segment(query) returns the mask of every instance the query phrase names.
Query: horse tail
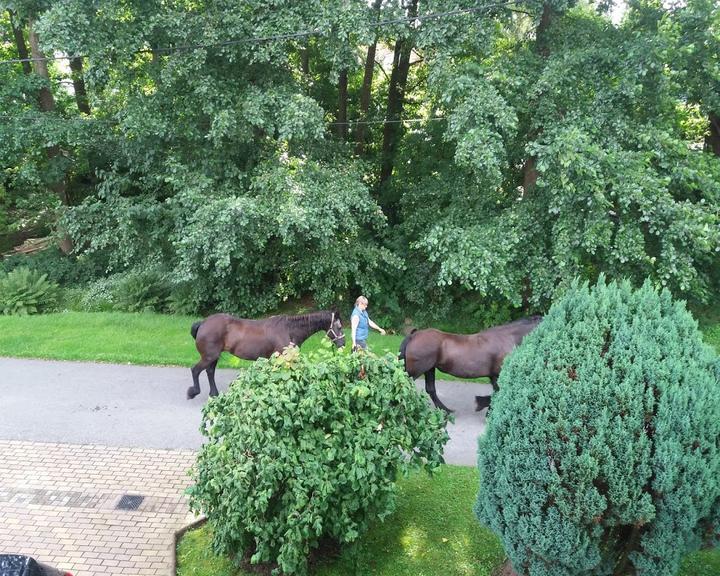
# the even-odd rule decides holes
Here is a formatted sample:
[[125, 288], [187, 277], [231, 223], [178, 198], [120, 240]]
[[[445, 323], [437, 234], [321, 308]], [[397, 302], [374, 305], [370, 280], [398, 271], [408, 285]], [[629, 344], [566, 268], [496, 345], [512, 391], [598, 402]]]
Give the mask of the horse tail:
[[190, 332], [194, 340], [195, 339], [196, 339], [199, 328], [203, 322], [204, 321], [199, 321], [192, 324]]
[[399, 352], [398, 359], [405, 361], [406, 348], [409, 342], [413, 336], [417, 331], [417, 329], [413, 328], [409, 335], [405, 337], [401, 344]]

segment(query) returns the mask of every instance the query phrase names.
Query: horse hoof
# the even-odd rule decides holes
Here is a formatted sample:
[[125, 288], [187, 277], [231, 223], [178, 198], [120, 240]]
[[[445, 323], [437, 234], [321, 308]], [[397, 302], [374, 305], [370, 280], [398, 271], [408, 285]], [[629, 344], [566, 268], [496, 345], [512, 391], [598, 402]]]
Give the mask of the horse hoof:
[[193, 387], [189, 387], [187, 391], [187, 399], [192, 399], [199, 394], [199, 390], [197, 390]]
[[217, 397], [219, 394], [217, 390], [213, 390], [215, 391], [210, 391], [209, 394], [210, 397]]
[[481, 411], [486, 408], [489, 408], [491, 400], [491, 396], [476, 396], [476, 411]]

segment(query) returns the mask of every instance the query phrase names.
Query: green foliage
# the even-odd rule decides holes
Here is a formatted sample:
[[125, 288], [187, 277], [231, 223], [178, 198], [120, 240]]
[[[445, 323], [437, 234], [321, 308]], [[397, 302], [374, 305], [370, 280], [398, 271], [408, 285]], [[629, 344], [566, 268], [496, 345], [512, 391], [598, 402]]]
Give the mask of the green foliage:
[[101, 278], [88, 284], [84, 290], [79, 302], [80, 311], [95, 312], [107, 312], [115, 309], [114, 292], [116, 287], [122, 279], [122, 275], [118, 274], [105, 278]]
[[[477, 471], [468, 467], [443, 465], [432, 477], [419, 471], [397, 481], [397, 509], [391, 516], [382, 521], [373, 522], [368, 532], [358, 538], [357, 542], [337, 557], [321, 558], [312, 565], [311, 573], [315, 576], [490, 576], [505, 555], [497, 537], [488, 530], [480, 529], [468, 505], [477, 493]], [[212, 530], [207, 526], [188, 532], [177, 545], [178, 576], [244, 576], [252, 573], [252, 567], [236, 568], [229, 558], [214, 555], [211, 548]]]
[[717, 356], [702, 340], [695, 321], [681, 302], [674, 302], [666, 289], [659, 294], [647, 283], [635, 292], [627, 282], [606, 284], [603, 277], [594, 288], [574, 284], [565, 297], [554, 305], [539, 326], [504, 363], [486, 435], [479, 442], [479, 469], [483, 480], [475, 509], [479, 519], [499, 535], [517, 572], [534, 576], [606, 575], [671, 576], [677, 572], [683, 554], [706, 543], [715, 545], [720, 528], [720, 445], [720, 372], [716, 371]]
[[103, 275], [104, 270], [102, 262], [85, 257], [79, 257], [63, 254], [56, 245], [32, 254], [20, 254], [7, 256], [0, 261], [0, 269], [8, 272], [20, 267], [25, 267], [47, 275], [49, 280], [64, 286], [75, 286], [84, 285]]
[[337, 158], [321, 162], [282, 155], [259, 166], [246, 193], [216, 194], [209, 198], [204, 190], [187, 190], [174, 198], [177, 222], [174, 244], [179, 261], [172, 279], [190, 289], [189, 299], [200, 309], [213, 307], [245, 314], [265, 312], [278, 306], [283, 299], [311, 294], [319, 305], [328, 305], [357, 284], [367, 292], [378, 291], [376, 272], [398, 261], [373, 239], [367, 230], [384, 228], [385, 221], [356, 168]]
[[171, 292], [171, 287], [168, 279], [169, 273], [159, 268], [143, 269], [138, 268], [95, 280], [86, 286], [78, 303], [80, 310], [91, 312], [106, 312], [112, 310], [126, 312], [168, 312]]
[[209, 402], [204, 409], [201, 430], [208, 440], [199, 454], [194, 471], [195, 484], [190, 490], [191, 507], [206, 514], [214, 530], [214, 549], [221, 554], [247, 554], [252, 563], [273, 562], [283, 574], [305, 574], [309, 552], [325, 537], [346, 545], [357, 540], [372, 520], [385, 518], [395, 507], [394, 483], [398, 474], [422, 466], [431, 471], [441, 463], [443, 446], [448, 439], [445, 414], [430, 408], [393, 354], [383, 357], [366, 354], [300, 355], [296, 349], [288, 349], [283, 355], [258, 360], [240, 374], [227, 393]]
[[[287, 299], [310, 295], [322, 306], [349, 292], [382, 295], [386, 321], [427, 302], [446, 310], [457, 299], [486, 298], [506, 306], [544, 309], [577, 277], [593, 280], [602, 272], [610, 278], [629, 278], [637, 287], [647, 279], [690, 301], [711, 302], [720, 282], [720, 157], [712, 145], [711, 121], [720, 116], [720, 9], [714, 0], [630, 3], [624, 22], [615, 25], [606, 15], [610, 0], [591, 5], [570, 0], [516, 3], [512, 9], [487, 0], [422, 1], [420, 15], [454, 11], [452, 15], [402, 24], [403, 2], [382, 2], [377, 14], [366, 0], [302, 0], [267, 5], [254, 1], [202, 0], [188, 3], [59, 1], [23, 4], [16, 22], [23, 26], [31, 14], [47, 54], [84, 54], [83, 75], [92, 107], [92, 114], [80, 113], [69, 89], [66, 67], [50, 62], [50, 82], [11, 64], [0, 68], [0, 232], [52, 228], [73, 238], [77, 257], [102, 275], [167, 266], [174, 310], [197, 313], [217, 309], [249, 315], [267, 312]], [[400, 76], [387, 59], [376, 58], [363, 151], [358, 155], [352, 141], [359, 131], [366, 48], [378, 38], [381, 52], [407, 38], [416, 43], [404, 93], [402, 118], [411, 120], [399, 130], [392, 177], [379, 186], [379, 168], [388, 153], [384, 140], [390, 79]], [[0, 59], [17, 58], [7, 10], [0, 10]], [[341, 72], [347, 72], [348, 132], [338, 129]], [[57, 105], [52, 113], [37, 109], [39, 88], [50, 87]], [[66, 195], [52, 190], [62, 181]]]
[[113, 290], [113, 308], [118, 311], [133, 312], [166, 312], [170, 289], [163, 273], [158, 270], [136, 270], [123, 275]]
[[[312, 573], [317, 576], [490, 576], [497, 573], [497, 567], [505, 558], [499, 539], [488, 530], [481, 529], [467, 503], [475, 498], [477, 491], [477, 470], [468, 467], [442, 466], [439, 472], [430, 477], [422, 473], [411, 473], [409, 477], [398, 480], [397, 511], [383, 522], [375, 522], [367, 534], [360, 537], [357, 544], [338, 557], [314, 566]], [[229, 558], [216, 556], [211, 550], [212, 530], [207, 526], [184, 534], [177, 547], [178, 576], [250, 576], [254, 571], [235, 567]], [[720, 571], [720, 549], [696, 552], [686, 556], [677, 576], [716, 576]]]
[[[436, 216], [409, 239], [421, 262], [431, 261], [430, 282], [449, 292], [454, 285], [519, 304], [524, 293], [534, 305], [545, 306], [566, 288], [574, 276], [595, 279], [600, 271], [613, 278], [628, 277], [638, 286], [648, 277], [656, 285], [704, 302], [712, 298], [711, 274], [718, 265], [720, 159], [703, 151], [697, 140], [698, 130], [686, 132], [687, 108], [668, 59], [681, 50], [679, 38], [659, 32], [650, 22], [626, 24], [629, 29], [616, 28], [584, 6], [553, 15], [546, 55], [540, 55], [490, 22], [486, 25], [496, 44], [479, 60], [470, 57], [472, 46], [452, 45], [435, 49], [429, 88], [438, 106], [448, 113], [448, 128], [444, 136], [457, 142], [453, 164], [439, 163], [422, 182], [432, 187], [422, 197], [426, 204], [407, 216], [410, 223], [426, 212]], [[693, 7], [694, 26], [704, 17], [707, 27], [715, 16], [699, 9], [700, 1]], [[489, 114], [474, 100], [491, 103]], [[407, 192], [418, 205], [415, 186]], [[682, 14], [685, 10], [664, 16], [670, 21]], [[454, 194], [444, 191], [454, 180]], [[432, 189], [442, 192], [433, 198]]]
[[58, 286], [48, 280], [46, 275], [25, 267], [21, 267], [4, 274], [0, 274], [0, 313], [7, 315], [26, 315], [40, 313], [54, 309], [58, 293]]

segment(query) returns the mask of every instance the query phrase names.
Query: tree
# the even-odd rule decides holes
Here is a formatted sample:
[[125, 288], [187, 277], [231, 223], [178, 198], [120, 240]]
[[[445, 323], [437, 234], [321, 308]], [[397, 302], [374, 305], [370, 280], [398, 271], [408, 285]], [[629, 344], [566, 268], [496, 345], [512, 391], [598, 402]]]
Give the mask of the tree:
[[[705, 149], [716, 156], [720, 156], [720, 60], [720, 6], [715, 2], [704, 0], [692, 0], [678, 6], [670, 13], [661, 15], [659, 26], [675, 41], [673, 63], [680, 73], [686, 76], [684, 84], [686, 88], [688, 101], [698, 106], [706, 116], [707, 123], [704, 138]], [[652, 8], [646, 7], [647, 12]]]
[[[186, 252], [189, 229], [197, 239], [237, 237], [238, 230], [210, 226], [224, 213], [247, 204], [254, 219], [277, 209], [276, 196], [257, 194], [253, 186], [279, 165], [321, 167], [302, 173], [303, 190], [329, 190], [325, 177], [357, 190], [373, 216], [361, 212], [358, 229], [346, 226], [342, 242], [365, 242], [373, 256], [367, 264], [356, 247], [345, 243], [340, 257], [349, 259], [337, 290], [384, 292], [396, 310], [428, 303], [442, 315], [457, 301], [541, 310], [575, 278], [626, 277], [638, 285], [647, 279], [693, 301], [708, 301], [717, 289], [720, 252], [720, 160], [714, 152], [713, 114], [717, 114], [717, 6], [709, 0], [695, 0], [673, 8], [643, 0], [633, 2], [623, 23], [615, 26], [601, 10], [569, 0], [503, 3], [469, 0], [369, 3], [365, 0], [305, 0], [269, 8], [250, 1], [204, 0], [193, 5], [137, 0], [122, 3], [61, 0], [52, 3], [12, 2], [15, 9], [37, 16], [34, 25], [46, 53], [82, 58], [82, 73], [74, 59], [75, 92], [56, 87], [70, 85], [65, 66], [49, 65], [49, 81], [23, 72], [19, 64], [1, 69], [0, 109], [12, 121], [0, 127], [6, 198], [35, 195], [42, 184], [63, 176], [71, 209], [64, 214], [78, 252], [116, 270], [168, 266], [176, 288], [204, 295], [206, 308], [247, 305], [248, 300], [226, 287], [235, 273], [255, 279], [246, 286], [256, 312], [307, 292], [306, 281], [291, 270], [313, 270], [312, 253], [290, 251], [284, 242], [303, 234], [271, 233], [273, 218], [251, 222], [265, 241], [246, 245], [274, 260], [251, 266], [245, 249], [228, 254]], [[51, 87], [57, 112], [43, 115], [27, 97], [44, 87]], [[317, 206], [309, 220], [320, 230], [339, 230], [330, 212]], [[204, 232], [196, 230], [194, 215], [213, 205], [217, 213]], [[389, 51], [395, 59], [389, 75], [373, 61]], [[51, 160], [36, 153], [57, 145], [64, 152]], [[356, 204], [342, 192], [340, 214]], [[6, 16], [7, 47], [17, 43]], [[288, 172], [288, 185], [295, 185], [294, 168]]]
[[[365, 61], [362, 85], [360, 92], [359, 113], [359, 119], [360, 123], [357, 128], [356, 135], [356, 154], [360, 155], [364, 152], [365, 140], [365, 122], [367, 121], [371, 98], [373, 77], [374, 77], [375, 59], [378, 39], [377, 32], [372, 38], [368, 46]], [[372, 6], [372, 11], [379, 17], [382, 4], [382, 0], [375, 0]]]
[[[709, 262], [718, 262], [718, 162], [708, 160], [697, 145], [698, 132], [688, 130], [682, 91], [667, 68], [667, 58], [674, 46], [664, 34], [628, 20], [624, 28], [615, 28], [607, 19], [583, 7], [570, 8], [560, 3], [533, 15], [538, 21], [503, 12], [490, 19], [486, 14], [464, 30], [428, 28], [421, 42], [430, 71], [430, 89], [437, 107], [448, 122], [443, 138], [455, 145], [453, 162], [426, 163], [427, 175], [440, 173], [443, 182], [456, 182], [455, 191], [437, 197], [419, 192], [432, 204], [427, 211], [436, 215], [425, 227], [412, 225], [420, 234], [410, 239], [410, 245], [420, 251], [438, 288], [458, 285], [467, 290], [520, 304], [524, 293], [530, 306], [543, 307], [577, 275], [595, 279], [601, 270], [613, 277], [630, 277], [638, 284], [648, 277], [658, 286], [668, 286], [678, 293], [706, 301], [713, 292]], [[437, 178], [418, 176], [416, 167], [413, 189], [405, 192], [408, 202], [418, 194], [418, 185], [436, 186]], [[532, 42], [521, 32], [523, 19], [537, 31]]]
[[[381, 204], [388, 214], [394, 219], [395, 203], [388, 182], [392, 174], [395, 161], [395, 154], [402, 128], [401, 118], [406, 97], [406, 92], [411, 56], [414, 44], [413, 36], [409, 29], [401, 34], [395, 42], [392, 68], [388, 90], [387, 104], [383, 134], [381, 163], [379, 181], [381, 192]], [[407, 18], [411, 21], [418, 13], [418, 0], [410, 0], [406, 10]]]
[[716, 544], [720, 529], [720, 445], [720, 409], [718, 360], [713, 350], [705, 344], [693, 318], [667, 291], [657, 292], [648, 283], [634, 291], [628, 282], [606, 284], [602, 277], [595, 287], [575, 284], [504, 363], [486, 435], [480, 439], [478, 451], [481, 486], [475, 510], [479, 519], [499, 535], [515, 570], [521, 575], [544, 576], [606, 575], [673, 576], [685, 552], [706, 544]]

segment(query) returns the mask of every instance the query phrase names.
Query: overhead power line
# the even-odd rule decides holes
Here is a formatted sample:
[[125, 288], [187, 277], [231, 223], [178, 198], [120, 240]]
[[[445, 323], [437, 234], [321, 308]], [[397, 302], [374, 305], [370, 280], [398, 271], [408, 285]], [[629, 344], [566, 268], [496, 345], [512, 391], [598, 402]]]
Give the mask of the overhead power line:
[[[129, 54], [160, 53], [167, 53], [249, 44], [253, 44], [318, 36], [328, 35], [329, 31], [319, 28], [315, 29], [283, 34], [264, 36], [255, 36], [234, 40], [230, 40], [205, 44], [201, 43], [167, 47], [152, 48], [144, 48], [133, 51]], [[366, 22], [367, 26], [375, 28], [399, 24], [418, 23], [425, 21], [447, 18], [485, 11], [489, 11], [495, 8], [509, 8], [518, 3], [515, 1], [506, 2], [466, 8], [443, 12], [438, 12], [410, 17]], [[90, 55], [55, 55], [39, 58], [22, 58], [1, 60], [0, 64], [14, 64], [27, 62], [50, 61], [80, 58], [86, 58]], [[514, 11], [522, 12], [524, 11], [515, 9]]]
[[[339, 122], [323, 122], [326, 127], [367, 125], [390, 124], [405, 124], [422, 123], [447, 120], [447, 116], [431, 116], [424, 118], [412, 118], [385, 120], [363, 120]], [[90, 116], [79, 116], [70, 118], [66, 118], [55, 115], [53, 119], [66, 122], [85, 123], [89, 125], [94, 124], [102, 124], [112, 127], [119, 126], [121, 122], [107, 118], [97, 118]], [[0, 119], [11, 120], [22, 122], [29, 122], [46, 123], [48, 120], [48, 115], [45, 111], [34, 115], [29, 114], [15, 115], [0, 113]]]

